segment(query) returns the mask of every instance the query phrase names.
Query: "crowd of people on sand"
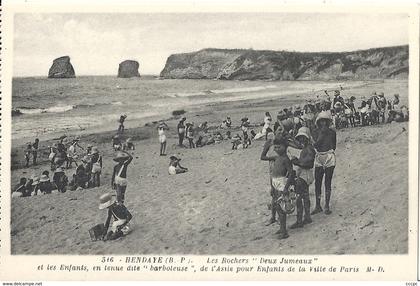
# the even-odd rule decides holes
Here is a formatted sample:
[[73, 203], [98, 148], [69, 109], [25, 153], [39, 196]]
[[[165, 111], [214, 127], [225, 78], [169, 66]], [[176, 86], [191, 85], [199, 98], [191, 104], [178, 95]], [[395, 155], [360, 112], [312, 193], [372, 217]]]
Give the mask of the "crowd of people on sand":
[[[288, 238], [286, 223], [287, 215], [293, 213], [296, 208], [297, 220], [290, 228], [299, 228], [312, 222], [311, 216], [323, 212], [327, 215], [331, 214], [330, 202], [332, 190], [331, 188], [335, 165], [336, 130], [342, 128], [371, 125], [394, 122], [408, 121], [408, 107], [399, 104], [399, 96], [395, 94], [392, 101], [386, 100], [383, 93], [373, 93], [369, 99], [361, 98], [361, 106], [356, 109], [354, 96], [344, 100], [339, 89], [335, 91], [332, 99], [327, 91], [315, 99], [308, 99], [305, 104], [282, 109], [278, 113], [275, 121], [267, 111], [262, 123], [252, 125], [248, 117], [242, 117], [238, 126], [233, 126], [232, 119], [228, 116], [219, 126], [209, 126], [206, 121], [196, 127], [184, 117], [177, 123], [178, 147], [191, 149], [219, 143], [229, 139], [233, 150], [248, 148], [255, 140], [265, 141], [260, 160], [269, 162], [270, 189], [271, 201], [271, 217], [267, 226], [278, 221], [280, 225], [279, 235], [281, 239]], [[29, 178], [21, 178], [19, 184], [13, 189], [12, 197], [24, 197], [78, 190], [101, 186], [102, 158], [97, 146], [87, 145], [85, 149], [81, 144], [78, 135], [69, 141], [67, 136], [61, 136], [50, 148], [50, 169]], [[111, 178], [111, 189], [115, 190], [115, 196], [105, 192], [100, 198], [99, 209], [108, 209], [108, 215], [105, 224], [96, 230], [98, 239], [109, 240], [116, 239], [129, 233], [132, 216], [125, 206], [125, 196], [128, 184], [127, 170], [134, 157], [127, 151], [136, 150], [131, 138], [124, 139], [124, 122], [127, 116], [121, 115], [116, 135], [112, 139], [112, 149], [117, 153], [113, 159], [116, 163]], [[160, 156], [166, 156], [168, 125], [162, 121], [157, 124], [158, 140], [160, 144]], [[173, 155], [169, 157], [168, 175], [174, 175], [188, 172], [188, 168], [181, 166], [181, 159]], [[25, 162], [28, 167], [31, 155], [36, 166], [39, 138], [33, 143], [29, 143], [25, 151]], [[309, 186], [315, 181], [315, 208], [310, 211]], [[73, 163], [77, 168], [69, 180], [64, 170], [72, 168]], [[324, 181], [325, 197], [324, 208], [321, 207], [322, 184]], [[263, 128], [258, 132], [248, 129], [253, 128]], [[275, 155], [269, 155], [269, 150], [273, 150]], [[188, 146], [183, 145], [186, 138]], [[109, 232], [111, 218], [113, 223]], [[50, 181], [50, 170], [53, 176]], [[300, 152], [294, 154], [293, 149]], [[240, 132], [232, 135], [235, 130]]]
[[[374, 92], [370, 98], [362, 97], [358, 112], [354, 105], [356, 98], [352, 96], [344, 101], [339, 90], [335, 90], [332, 101], [326, 90], [323, 97], [317, 97], [316, 101], [309, 99], [303, 107], [299, 105], [279, 111], [276, 122], [274, 124], [270, 114], [266, 113], [262, 130], [255, 138], [265, 136], [266, 140], [261, 156], [261, 160], [269, 161], [269, 170], [272, 201], [270, 205], [271, 211], [271, 217], [267, 225], [277, 222], [276, 215], [280, 226], [278, 233], [281, 240], [289, 237], [286, 225], [287, 214], [293, 213], [296, 207], [297, 218], [296, 222], [290, 226], [291, 229], [300, 228], [312, 222], [311, 216], [323, 212], [327, 215], [331, 215], [330, 201], [332, 192], [331, 188], [336, 161], [336, 130], [342, 128], [408, 121], [409, 117], [407, 106], [400, 105], [398, 93], [391, 102], [386, 99], [383, 92], [378, 93]], [[310, 212], [309, 187], [315, 180], [315, 208]], [[324, 210], [321, 206], [322, 183], [324, 182], [325, 197]], [[267, 156], [269, 149], [273, 148], [275, 155]], [[300, 150], [299, 155], [295, 155], [290, 149]]]
[[[19, 185], [13, 190], [12, 197], [22, 197], [35, 196], [40, 194], [63, 193], [68, 190], [72, 191], [100, 186], [100, 177], [102, 166], [102, 158], [97, 147], [90, 144], [85, 149], [80, 144], [80, 137], [77, 136], [69, 142], [67, 136], [61, 136], [57, 142], [48, 147], [50, 152], [48, 159], [50, 163], [50, 170], [43, 171], [40, 175], [34, 174], [29, 178], [21, 178]], [[70, 180], [65, 173], [65, 170], [73, 167], [73, 163], [76, 167], [75, 171]], [[34, 165], [36, 165], [36, 158], [34, 155]], [[28, 155], [25, 151], [25, 160]], [[50, 179], [50, 171], [52, 174], [52, 179]], [[39, 143], [38, 139], [34, 140]]]
[[[269, 161], [270, 193], [272, 200], [270, 205], [271, 217], [266, 225], [270, 225], [278, 221], [280, 225], [279, 235], [282, 240], [288, 237], [286, 222], [287, 215], [296, 211], [297, 215], [297, 221], [289, 227], [292, 229], [299, 228], [312, 222], [311, 216], [323, 212], [327, 215], [331, 214], [330, 202], [332, 190], [331, 186], [336, 162], [335, 152], [336, 146], [336, 129], [409, 121], [408, 106], [400, 104], [399, 95], [395, 93], [392, 100], [387, 100], [383, 92], [374, 92], [368, 97], [364, 96], [360, 97], [360, 106], [356, 107], [356, 96], [344, 98], [341, 90], [334, 90], [333, 96], [326, 90], [315, 98], [309, 99], [303, 105], [299, 104], [280, 110], [275, 121], [269, 112], [265, 113], [263, 123], [251, 125], [250, 120], [246, 117], [242, 118], [239, 125], [241, 132], [232, 136], [234, 128], [229, 116], [218, 126], [210, 126], [205, 122], [194, 128], [194, 122], [187, 122], [184, 116], [177, 125], [178, 141], [178, 146], [183, 147], [184, 138], [188, 139], [188, 148], [194, 148], [219, 143], [225, 140], [231, 140], [232, 150], [245, 149], [255, 140], [266, 140], [260, 160]], [[187, 168], [180, 167], [178, 158], [172, 155], [169, 174], [175, 174], [187, 172]], [[168, 129], [166, 124], [162, 123], [158, 128], [161, 145], [161, 156], [165, 156], [166, 144], [166, 135], [162, 141], [160, 136]], [[315, 208], [310, 211], [309, 187], [315, 181]], [[321, 205], [322, 186], [323, 182], [325, 195], [324, 209]], [[262, 126], [262, 130], [257, 133], [253, 130], [248, 133], [249, 128]], [[275, 156], [267, 156], [270, 149], [274, 150]], [[226, 135], [221, 135], [224, 130]]]

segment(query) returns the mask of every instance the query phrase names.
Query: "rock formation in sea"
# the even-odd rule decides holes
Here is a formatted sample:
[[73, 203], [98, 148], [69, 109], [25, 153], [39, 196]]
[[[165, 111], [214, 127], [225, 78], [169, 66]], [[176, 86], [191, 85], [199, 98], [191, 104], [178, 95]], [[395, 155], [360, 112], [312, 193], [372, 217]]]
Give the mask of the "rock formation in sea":
[[52, 65], [49, 70], [48, 74], [48, 78], [74, 78], [75, 76], [75, 72], [73, 67], [71, 63], [70, 62], [70, 57], [68, 56], [62, 56], [64, 57], [57, 58], [54, 60]]
[[139, 63], [137, 61], [131, 60], [125, 60], [119, 64], [118, 75], [118, 77], [123, 78], [140, 77], [139, 70], [138, 72], [139, 67]]
[[325, 52], [310, 53], [279, 51], [261, 50], [204, 49], [196, 52], [170, 55], [166, 64], [160, 75], [163, 78], [198, 79], [250, 80], [356, 80], [373, 79], [408, 78], [408, 46], [396, 46], [348, 52], [335, 53]]

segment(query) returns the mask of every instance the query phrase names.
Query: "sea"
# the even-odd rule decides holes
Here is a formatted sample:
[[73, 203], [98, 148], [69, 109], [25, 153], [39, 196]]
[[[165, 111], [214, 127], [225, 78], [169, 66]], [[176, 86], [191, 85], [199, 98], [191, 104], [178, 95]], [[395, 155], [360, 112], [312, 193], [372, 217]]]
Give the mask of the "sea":
[[339, 87], [348, 88], [354, 86], [366, 85], [366, 82], [358, 81], [236, 81], [179, 79], [163, 79], [153, 76], [146, 76], [138, 78], [118, 78], [114, 76], [81, 76], [70, 79], [50, 79], [43, 77], [28, 77], [12, 78], [12, 109], [20, 111], [21, 115], [12, 117], [12, 139], [17, 139], [41, 137], [47, 139], [59, 134], [63, 134], [93, 131], [109, 131], [118, 127], [118, 120], [121, 114], [127, 114], [127, 122], [126, 127], [136, 127], [151, 121], [170, 117], [173, 111], [183, 109], [189, 111], [211, 104], [255, 99], [284, 98], [298, 94], [312, 97], [326, 89], [332, 90]]

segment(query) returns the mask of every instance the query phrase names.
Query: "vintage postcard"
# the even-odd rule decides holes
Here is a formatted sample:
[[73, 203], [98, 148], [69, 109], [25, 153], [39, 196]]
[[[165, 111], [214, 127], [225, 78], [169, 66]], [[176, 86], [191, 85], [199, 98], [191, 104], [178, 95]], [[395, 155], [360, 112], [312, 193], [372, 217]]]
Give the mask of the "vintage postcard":
[[9, 1], [2, 7], [1, 100], [1, 206], [0, 281], [95, 280], [386, 280], [418, 281], [418, 207], [419, 7], [415, 5], [338, 6], [328, 5], [306, 6], [248, 3], [242, 5], [160, 4], [103, 5], [95, 4], [13, 3]]

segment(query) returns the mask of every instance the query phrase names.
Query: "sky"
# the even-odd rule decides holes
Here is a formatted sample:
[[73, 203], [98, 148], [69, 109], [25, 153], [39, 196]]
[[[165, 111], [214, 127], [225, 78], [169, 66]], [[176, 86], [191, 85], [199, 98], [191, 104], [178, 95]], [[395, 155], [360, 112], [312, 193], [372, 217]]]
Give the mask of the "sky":
[[262, 50], [282, 50], [308, 52], [337, 52], [408, 44], [408, 16], [403, 14], [370, 14], [290, 13], [193, 13], [189, 14], [175, 13], [98, 14], [78, 13], [31, 14], [23, 13], [14, 15], [14, 76], [46, 76], [54, 58], [66, 55], [70, 56], [76, 75], [116, 75], [119, 63], [127, 59], [138, 60], [140, 74], [159, 74], [170, 54], [190, 52], [206, 48], [232, 48]]

